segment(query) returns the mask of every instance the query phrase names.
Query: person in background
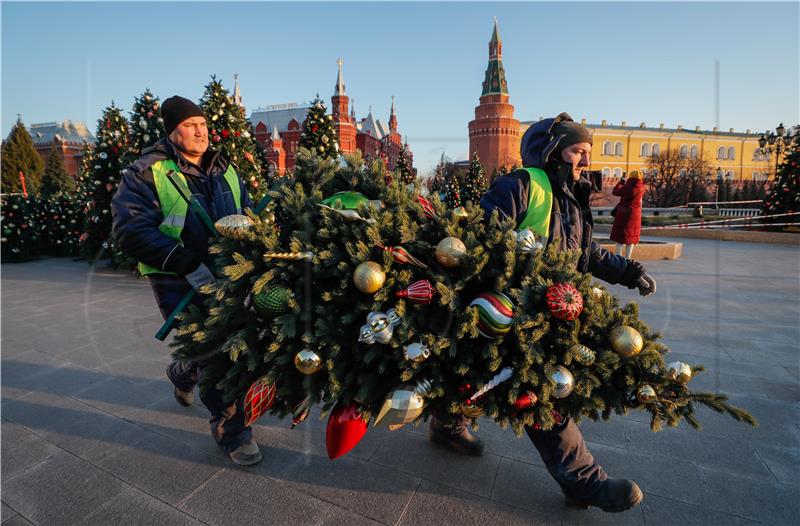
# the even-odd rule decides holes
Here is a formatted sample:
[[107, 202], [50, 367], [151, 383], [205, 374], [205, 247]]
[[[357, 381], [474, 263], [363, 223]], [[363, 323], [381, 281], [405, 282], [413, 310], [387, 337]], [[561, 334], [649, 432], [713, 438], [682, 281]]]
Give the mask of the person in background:
[[[645, 190], [643, 179], [641, 173], [635, 170], [630, 173], [630, 177], [626, 180], [624, 175], [613, 189], [612, 194], [621, 198], [617, 206], [610, 238], [616, 243], [616, 253], [630, 260], [634, 247], [640, 242], [642, 201]], [[622, 252], [624, 244], [624, 255]]]

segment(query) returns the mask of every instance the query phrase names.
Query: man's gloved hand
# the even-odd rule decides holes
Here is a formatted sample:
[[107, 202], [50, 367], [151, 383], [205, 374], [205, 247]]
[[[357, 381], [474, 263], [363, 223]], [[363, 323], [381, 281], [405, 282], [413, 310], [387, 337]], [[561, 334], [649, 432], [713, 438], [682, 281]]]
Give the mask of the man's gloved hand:
[[636, 285], [638, 289], [641, 296], [645, 297], [655, 293], [656, 291], [656, 283], [655, 279], [650, 276], [647, 272], [643, 272], [638, 281]]
[[185, 276], [186, 280], [191, 284], [193, 288], [199, 292], [202, 286], [216, 283], [216, 278], [209, 268], [205, 264], [201, 263], [195, 270]]

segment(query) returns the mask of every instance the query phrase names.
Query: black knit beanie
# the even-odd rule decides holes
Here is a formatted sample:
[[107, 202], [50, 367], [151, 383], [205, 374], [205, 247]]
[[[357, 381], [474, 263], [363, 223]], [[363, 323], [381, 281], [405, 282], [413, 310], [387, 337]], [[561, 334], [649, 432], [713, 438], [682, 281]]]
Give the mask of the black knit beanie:
[[175, 95], [165, 100], [162, 105], [160, 110], [167, 135], [170, 135], [179, 124], [188, 118], [197, 116], [201, 117], [205, 117], [203, 110], [196, 104], [188, 99]]

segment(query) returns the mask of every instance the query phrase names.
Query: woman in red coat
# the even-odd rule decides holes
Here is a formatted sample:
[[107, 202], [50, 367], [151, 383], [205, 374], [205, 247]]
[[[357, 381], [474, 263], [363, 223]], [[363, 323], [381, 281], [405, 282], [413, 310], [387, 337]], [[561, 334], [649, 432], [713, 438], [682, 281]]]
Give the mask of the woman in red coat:
[[627, 181], [623, 178], [616, 185], [612, 191], [613, 195], [620, 196], [620, 201], [617, 206], [613, 226], [610, 237], [612, 241], [616, 242], [616, 254], [621, 255], [621, 245], [625, 245], [625, 257], [630, 259], [635, 245], [640, 241], [642, 201], [645, 189], [641, 174], [637, 171], [632, 171]]

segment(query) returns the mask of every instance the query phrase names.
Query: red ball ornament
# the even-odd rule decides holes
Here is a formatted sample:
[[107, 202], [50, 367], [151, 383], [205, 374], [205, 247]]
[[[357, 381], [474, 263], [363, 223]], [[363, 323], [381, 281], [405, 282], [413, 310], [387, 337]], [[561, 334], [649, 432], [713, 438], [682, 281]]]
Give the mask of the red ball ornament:
[[518, 411], [524, 409], [528, 408], [532, 406], [536, 403], [538, 399], [535, 393], [529, 391], [520, 395], [514, 403], [514, 406]]
[[312, 133], [316, 133], [318, 130], [318, 126], [316, 125], [312, 125], [311, 129]]
[[426, 198], [420, 195], [416, 197], [418, 201], [422, 207], [423, 213], [427, 218], [432, 219], [436, 218], [436, 213], [432, 203]]
[[583, 308], [583, 300], [581, 294], [572, 284], [566, 283], [560, 283], [548, 287], [546, 297], [547, 306], [552, 315], [558, 319], [567, 320], [574, 320], [579, 316]]
[[230, 133], [230, 131], [226, 129], [223, 129], [221, 133], [223, 137], [223, 138], [227, 139], [229, 137]]
[[245, 421], [245, 426], [249, 426], [261, 416], [273, 405], [276, 394], [276, 387], [275, 383], [267, 382], [265, 375], [254, 382], [247, 391], [244, 401]]
[[347, 453], [357, 445], [366, 433], [368, 423], [363, 418], [360, 411], [360, 407], [357, 403], [353, 402], [345, 406], [337, 404], [332, 411], [328, 420], [326, 431], [326, 447], [328, 455], [331, 460], [335, 459]]
[[241, 133], [241, 132], [237, 130], [236, 132], [235, 130], [234, 136], [236, 137], [240, 137]]

